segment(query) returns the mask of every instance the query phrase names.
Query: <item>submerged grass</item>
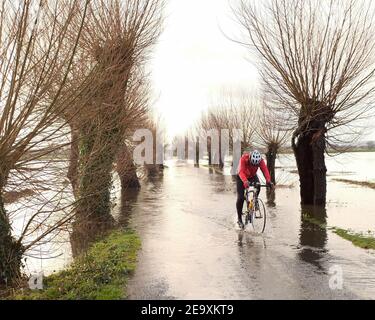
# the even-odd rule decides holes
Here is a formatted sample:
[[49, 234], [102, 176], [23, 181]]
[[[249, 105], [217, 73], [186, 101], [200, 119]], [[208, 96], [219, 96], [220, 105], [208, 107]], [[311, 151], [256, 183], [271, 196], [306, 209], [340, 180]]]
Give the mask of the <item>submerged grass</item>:
[[375, 189], [375, 184], [374, 182], [360, 181], [345, 179], [333, 179], [334, 181], [341, 182], [354, 185]]
[[353, 231], [335, 227], [329, 227], [324, 223], [323, 223], [317, 219], [307, 215], [302, 215], [302, 219], [313, 225], [317, 226], [322, 229], [328, 229], [337, 235], [346, 240], [350, 241], [354, 245], [360, 248], [365, 249], [371, 249], [375, 250], [375, 238], [370, 232], [366, 235], [362, 233], [357, 233]]
[[327, 227], [326, 223], [323, 222], [318, 219], [311, 216], [307, 214], [303, 214], [302, 217], [303, 220], [311, 224], [319, 227], [323, 229], [326, 229]]
[[34, 300], [119, 300], [127, 297], [126, 286], [129, 275], [135, 270], [136, 265], [137, 253], [140, 247], [140, 240], [133, 230], [119, 230], [114, 232], [102, 241], [96, 243], [83, 255], [75, 260], [68, 269], [44, 278], [44, 290], [36, 291], [27, 290], [21, 294], [16, 295], [11, 299]]
[[352, 230], [348, 230], [337, 228], [333, 228], [333, 232], [344, 239], [345, 239], [351, 242], [356, 246], [365, 249], [375, 249], [375, 238], [369, 235], [365, 235], [361, 233], [357, 233], [350, 231]]

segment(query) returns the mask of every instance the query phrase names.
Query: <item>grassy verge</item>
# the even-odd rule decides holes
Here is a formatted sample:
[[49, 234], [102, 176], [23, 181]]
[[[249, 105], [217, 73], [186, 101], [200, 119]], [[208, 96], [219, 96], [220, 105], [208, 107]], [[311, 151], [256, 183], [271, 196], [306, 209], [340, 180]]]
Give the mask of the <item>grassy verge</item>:
[[365, 249], [375, 249], [375, 238], [371, 236], [369, 236], [359, 233], [355, 233], [349, 230], [346, 230], [338, 228], [333, 228], [333, 232], [344, 239], [345, 239], [351, 242], [356, 246]]
[[127, 230], [120, 230], [114, 232], [102, 241], [96, 243], [89, 249], [87, 253], [76, 259], [68, 269], [45, 278], [44, 281], [44, 290], [38, 291], [27, 291], [12, 297], [13, 299], [34, 300], [117, 300], [127, 298], [126, 287], [128, 277], [135, 269], [137, 256], [137, 252], [140, 247], [140, 239], [133, 231]]
[[375, 189], [375, 183], [373, 182], [362, 181], [358, 181], [346, 179], [332, 179], [335, 181], [341, 182], [354, 185]]
[[347, 230], [335, 227], [329, 227], [325, 224], [314, 218], [307, 215], [303, 215], [302, 219], [322, 229], [326, 229], [330, 230], [337, 235], [346, 240], [350, 241], [354, 245], [360, 248], [365, 249], [371, 249], [375, 250], [375, 238], [370, 234], [366, 235], [362, 233], [356, 233], [350, 230]]

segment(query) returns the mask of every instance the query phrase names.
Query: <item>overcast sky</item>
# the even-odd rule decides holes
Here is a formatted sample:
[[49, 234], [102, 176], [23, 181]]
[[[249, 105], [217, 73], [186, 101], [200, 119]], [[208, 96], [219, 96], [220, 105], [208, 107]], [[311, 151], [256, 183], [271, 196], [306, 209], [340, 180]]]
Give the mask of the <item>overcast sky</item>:
[[[233, 18], [228, 0], [168, 0], [164, 30], [155, 49], [151, 65], [153, 86], [157, 97], [155, 104], [156, 108], [163, 116], [170, 135], [181, 133], [191, 125], [209, 103], [210, 97], [224, 88], [252, 88], [257, 85], [257, 72], [255, 67], [252, 63], [252, 58], [246, 49], [226, 38], [223, 32], [230, 36], [237, 35], [240, 30]], [[370, 138], [375, 140], [375, 131]]]

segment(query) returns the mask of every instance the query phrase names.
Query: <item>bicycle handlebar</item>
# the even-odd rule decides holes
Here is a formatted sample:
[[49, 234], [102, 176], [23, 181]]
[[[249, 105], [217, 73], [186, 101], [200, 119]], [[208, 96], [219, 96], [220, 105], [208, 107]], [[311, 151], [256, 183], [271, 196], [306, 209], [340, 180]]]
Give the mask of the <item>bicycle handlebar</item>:
[[271, 188], [271, 186], [267, 185], [263, 185], [259, 183], [253, 183], [252, 185], [251, 183], [247, 189], [249, 189], [251, 187], [260, 187]]

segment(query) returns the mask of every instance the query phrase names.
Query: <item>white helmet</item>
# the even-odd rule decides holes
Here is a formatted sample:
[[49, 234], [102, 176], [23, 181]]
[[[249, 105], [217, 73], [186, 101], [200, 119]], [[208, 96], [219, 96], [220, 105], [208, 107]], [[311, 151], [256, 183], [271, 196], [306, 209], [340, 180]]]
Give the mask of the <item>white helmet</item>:
[[262, 159], [260, 152], [256, 150], [254, 150], [251, 154], [250, 159], [250, 163], [254, 166], [259, 166], [260, 163]]

